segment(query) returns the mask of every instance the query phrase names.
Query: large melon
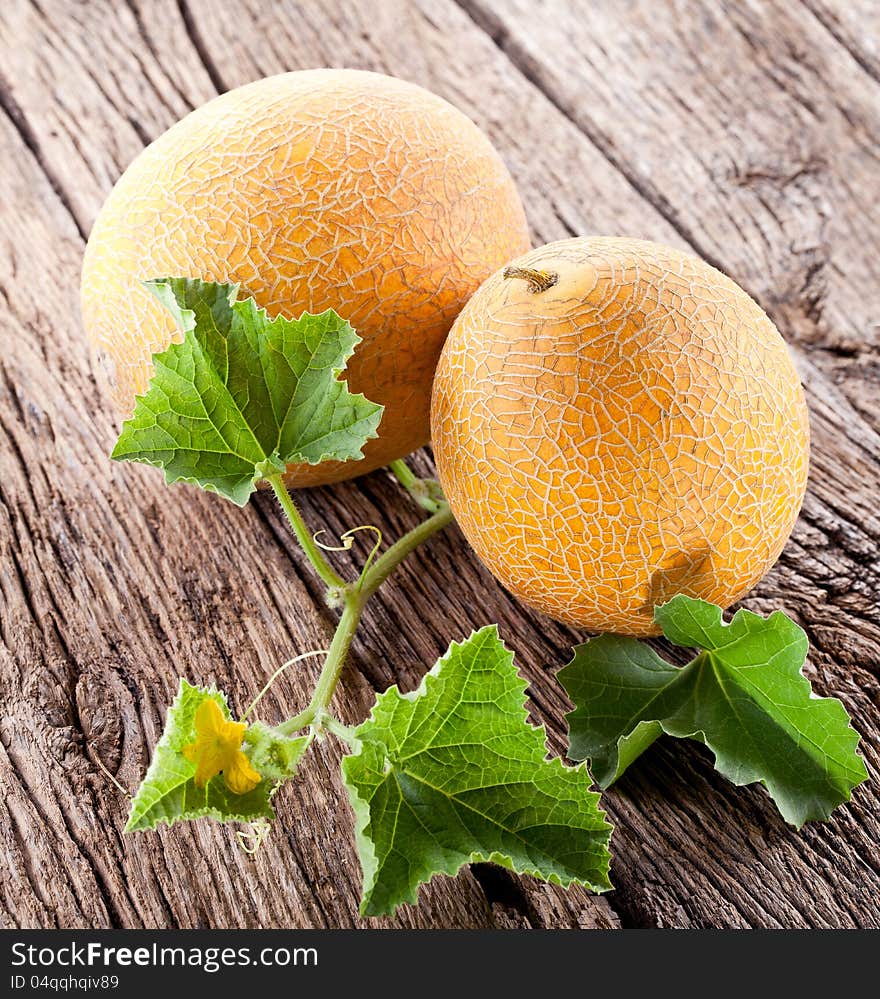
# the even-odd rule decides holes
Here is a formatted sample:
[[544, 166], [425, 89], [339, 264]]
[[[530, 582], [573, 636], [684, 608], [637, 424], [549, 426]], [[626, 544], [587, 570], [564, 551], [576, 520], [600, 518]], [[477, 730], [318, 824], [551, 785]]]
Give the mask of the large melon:
[[145, 278], [180, 276], [236, 282], [266, 310], [291, 316], [333, 308], [351, 322], [363, 339], [349, 365], [349, 387], [386, 406], [378, 438], [368, 444], [362, 462], [290, 467], [287, 481], [294, 486], [334, 481], [367, 471], [408, 453], [428, 441], [430, 388], [436, 361], [450, 325], [473, 291], [495, 268], [529, 247], [524, 214], [511, 177], [487, 138], [465, 115], [437, 96], [401, 80], [374, 73], [324, 69], [283, 74], [240, 87], [194, 111], [145, 149], [118, 181], [96, 221], [87, 247], [82, 278], [82, 312], [88, 336], [109, 368], [116, 400], [125, 415], [149, 382], [152, 352], [165, 348], [176, 333], [170, 317], [140, 283]]

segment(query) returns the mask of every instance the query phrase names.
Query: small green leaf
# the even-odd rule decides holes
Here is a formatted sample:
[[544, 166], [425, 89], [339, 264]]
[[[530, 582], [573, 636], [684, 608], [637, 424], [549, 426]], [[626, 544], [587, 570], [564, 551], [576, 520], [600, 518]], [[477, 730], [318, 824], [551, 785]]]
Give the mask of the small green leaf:
[[779, 611], [766, 619], [741, 608], [726, 625], [720, 607], [679, 594], [654, 612], [666, 638], [678, 645], [703, 650], [684, 668], [675, 667], [636, 639], [605, 635], [575, 648], [573, 660], [557, 674], [576, 708], [569, 716], [571, 758], [590, 759], [593, 773], [601, 787], [608, 787], [661, 732], [702, 742], [714, 753], [717, 770], [736, 784], [764, 783], [786, 821], [799, 827], [807, 821], [827, 819], [835, 807], [849, 799], [852, 789], [868, 777], [865, 764], [856, 752], [858, 737], [840, 700], [816, 697], [802, 671], [809, 645], [803, 630]]
[[356, 752], [343, 760], [343, 775], [356, 814], [357, 841], [363, 872], [362, 915], [390, 914], [401, 902], [415, 902], [418, 886], [439, 873], [454, 875], [465, 863], [491, 862], [565, 886], [575, 882], [599, 891], [608, 889], [610, 827], [599, 807], [599, 795], [590, 789], [591, 779], [584, 767], [567, 767], [558, 759], [548, 760], [544, 729], [529, 724], [525, 708], [525, 684], [518, 676], [512, 657], [491, 625], [461, 644], [453, 643], [415, 692], [403, 696], [394, 686], [379, 697], [370, 717], [354, 732], [359, 742]]
[[340, 376], [359, 339], [352, 327], [332, 310], [291, 320], [281, 316], [272, 319], [249, 298], [237, 301], [237, 286], [183, 278], [166, 278], [145, 282], [145, 286], [168, 309], [183, 332], [183, 339], [153, 357], [154, 373], [146, 393], [137, 399], [133, 416], [126, 421], [112, 454], [113, 459], [145, 462], [165, 469], [166, 482], [187, 481], [219, 494], [244, 506], [260, 479], [285, 469], [288, 463], [318, 463], [328, 460], [344, 461], [362, 458], [362, 445], [375, 436], [383, 408], [350, 391]]
[[276, 783], [271, 779], [264, 779], [252, 790], [244, 794], [235, 794], [227, 788], [221, 775], [211, 779], [204, 788], [197, 788], [194, 778], [196, 766], [182, 755], [182, 749], [195, 741], [195, 712], [206, 698], [214, 699], [228, 719], [230, 714], [225, 696], [218, 689], [194, 687], [181, 678], [178, 694], [170, 708], [163, 733], [156, 747], [147, 773], [132, 802], [126, 832], [153, 829], [159, 824], [209, 817], [222, 821], [252, 821], [261, 817], [273, 819], [274, 813], [269, 800]]

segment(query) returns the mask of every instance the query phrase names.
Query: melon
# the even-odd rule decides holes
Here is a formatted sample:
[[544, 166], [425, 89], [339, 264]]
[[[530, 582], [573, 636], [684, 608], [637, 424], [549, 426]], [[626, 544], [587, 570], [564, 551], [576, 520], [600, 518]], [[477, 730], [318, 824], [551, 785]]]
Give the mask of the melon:
[[727, 607], [748, 592], [776, 561], [795, 523], [808, 481], [809, 428], [804, 393], [787, 347], [771, 320], [736, 283], [698, 258], [676, 249], [637, 239], [603, 237], [566, 239], [532, 250], [486, 280], [459, 315], [443, 348], [433, 388], [432, 437], [439, 478], [458, 523], [472, 547], [498, 580], [525, 603], [561, 621], [589, 629], [635, 635], [654, 635], [653, 609], [679, 592]]
[[141, 284], [144, 279], [175, 276], [236, 283], [270, 313], [295, 317], [332, 308], [352, 323], [362, 339], [346, 371], [349, 387], [386, 407], [377, 439], [366, 444], [363, 461], [289, 467], [289, 486], [312, 485], [350, 477], [400, 458], [428, 441], [431, 383], [438, 355], [454, 318], [482, 281], [508, 259], [529, 247], [524, 213], [514, 183], [497, 152], [477, 126], [449, 103], [417, 86], [386, 75], [325, 68], [273, 76], [230, 91], [189, 114], [146, 148], [123, 174], [101, 210], [88, 241], [82, 276], [82, 313], [87, 335], [109, 372], [112, 391], [121, 413], [127, 416], [152, 375], [151, 356], [178, 335], [170, 317]]

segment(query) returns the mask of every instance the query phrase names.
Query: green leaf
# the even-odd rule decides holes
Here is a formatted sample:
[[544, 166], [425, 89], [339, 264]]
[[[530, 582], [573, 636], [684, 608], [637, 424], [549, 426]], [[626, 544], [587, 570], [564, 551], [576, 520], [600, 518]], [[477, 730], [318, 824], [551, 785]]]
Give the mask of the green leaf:
[[287, 464], [360, 459], [364, 443], [375, 436], [383, 408], [350, 391], [339, 377], [360, 338], [332, 309], [318, 315], [303, 314], [298, 320], [269, 316], [250, 298], [236, 301], [237, 286], [183, 278], [162, 278], [144, 284], [172, 314], [184, 338], [153, 357], [154, 373], [146, 393], [137, 399], [133, 416], [126, 421], [112, 454], [113, 459], [139, 461], [164, 468], [167, 482], [186, 481], [219, 493], [239, 505], [245, 504], [261, 478], [285, 469]]
[[173, 823], [207, 816], [222, 821], [252, 821], [261, 817], [273, 819], [274, 813], [270, 801], [275, 785], [270, 773], [252, 791], [239, 795], [226, 788], [222, 775], [209, 780], [204, 788], [198, 788], [194, 781], [195, 764], [182, 755], [183, 747], [195, 741], [195, 712], [206, 698], [214, 699], [227, 719], [231, 717], [225, 696], [218, 689], [194, 687], [181, 679], [178, 693], [169, 710], [165, 727], [145, 777], [134, 797], [125, 831], [153, 829], [160, 823]]
[[354, 733], [359, 742], [356, 752], [343, 760], [343, 774], [356, 816], [357, 843], [363, 871], [362, 915], [390, 914], [401, 902], [415, 902], [418, 886], [438, 873], [453, 875], [466, 863], [491, 862], [565, 886], [575, 882], [600, 891], [611, 887], [608, 876], [610, 827], [599, 807], [599, 794], [590, 790], [591, 779], [584, 767], [566, 767], [559, 759], [547, 760], [544, 729], [529, 724], [525, 708], [525, 684], [518, 676], [512, 657], [491, 625], [461, 644], [453, 643], [414, 693], [403, 695], [394, 686], [379, 697], [369, 718]]
[[590, 759], [594, 777], [605, 788], [661, 733], [703, 741], [715, 755], [715, 767], [738, 786], [759, 781], [767, 787], [785, 820], [799, 827], [807, 821], [827, 819], [835, 807], [849, 799], [852, 789], [868, 777], [865, 764], [856, 752], [858, 737], [840, 700], [816, 697], [802, 671], [809, 645], [803, 630], [779, 611], [766, 619], [741, 608], [727, 625], [718, 606], [680, 595], [655, 610], [655, 619], [673, 644], [702, 650], [686, 667], [678, 668], [635, 639], [606, 635], [576, 647], [572, 661], [557, 674], [576, 708], [568, 715], [571, 759]]

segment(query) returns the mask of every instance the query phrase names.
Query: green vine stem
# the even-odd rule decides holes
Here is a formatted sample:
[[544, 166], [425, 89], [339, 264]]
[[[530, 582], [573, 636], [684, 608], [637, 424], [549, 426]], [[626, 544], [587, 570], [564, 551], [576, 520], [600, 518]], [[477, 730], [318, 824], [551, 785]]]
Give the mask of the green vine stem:
[[241, 716], [239, 721], [244, 721], [271, 687], [276, 680], [286, 669], [295, 664], [308, 658], [322, 655], [326, 656], [330, 650], [314, 650], [302, 654], [291, 659], [282, 664], [272, 675]]
[[365, 602], [361, 595], [348, 591], [345, 600], [345, 605], [310, 702], [304, 711], [278, 726], [278, 731], [285, 735], [291, 735], [313, 724], [328, 707], [339, 680], [352, 641], [358, 625]]
[[347, 583], [328, 563], [305, 523], [284, 482], [281, 473], [267, 476], [266, 480], [271, 486], [301, 547], [322, 581], [333, 591], [344, 590]]
[[[278, 726], [278, 731], [285, 735], [291, 735], [309, 726], [326, 727], [331, 731], [341, 730], [339, 723], [326, 714], [336, 688], [364, 608], [370, 598], [400, 563], [421, 544], [451, 523], [454, 518], [446, 502], [439, 501], [440, 509], [398, 540], [364, 570], [355, 582], [347, 583], [330, 568], [308, 531], [280, 476], [273, 476], [269, 479], [304, 551], [323, 580], [342, 594], [343, 610], [309, 705], [300, 713]], [[330, 573], [335, 579], [327, 578]]]
[[454, 518], [448, 505], [444, 501], [438, 511], [402, 537], [377, 558], [364, 577], [359, 590], [364, 600], [369, 599], [400, 563], [413, 551], [433, 535], [451, 524]]

